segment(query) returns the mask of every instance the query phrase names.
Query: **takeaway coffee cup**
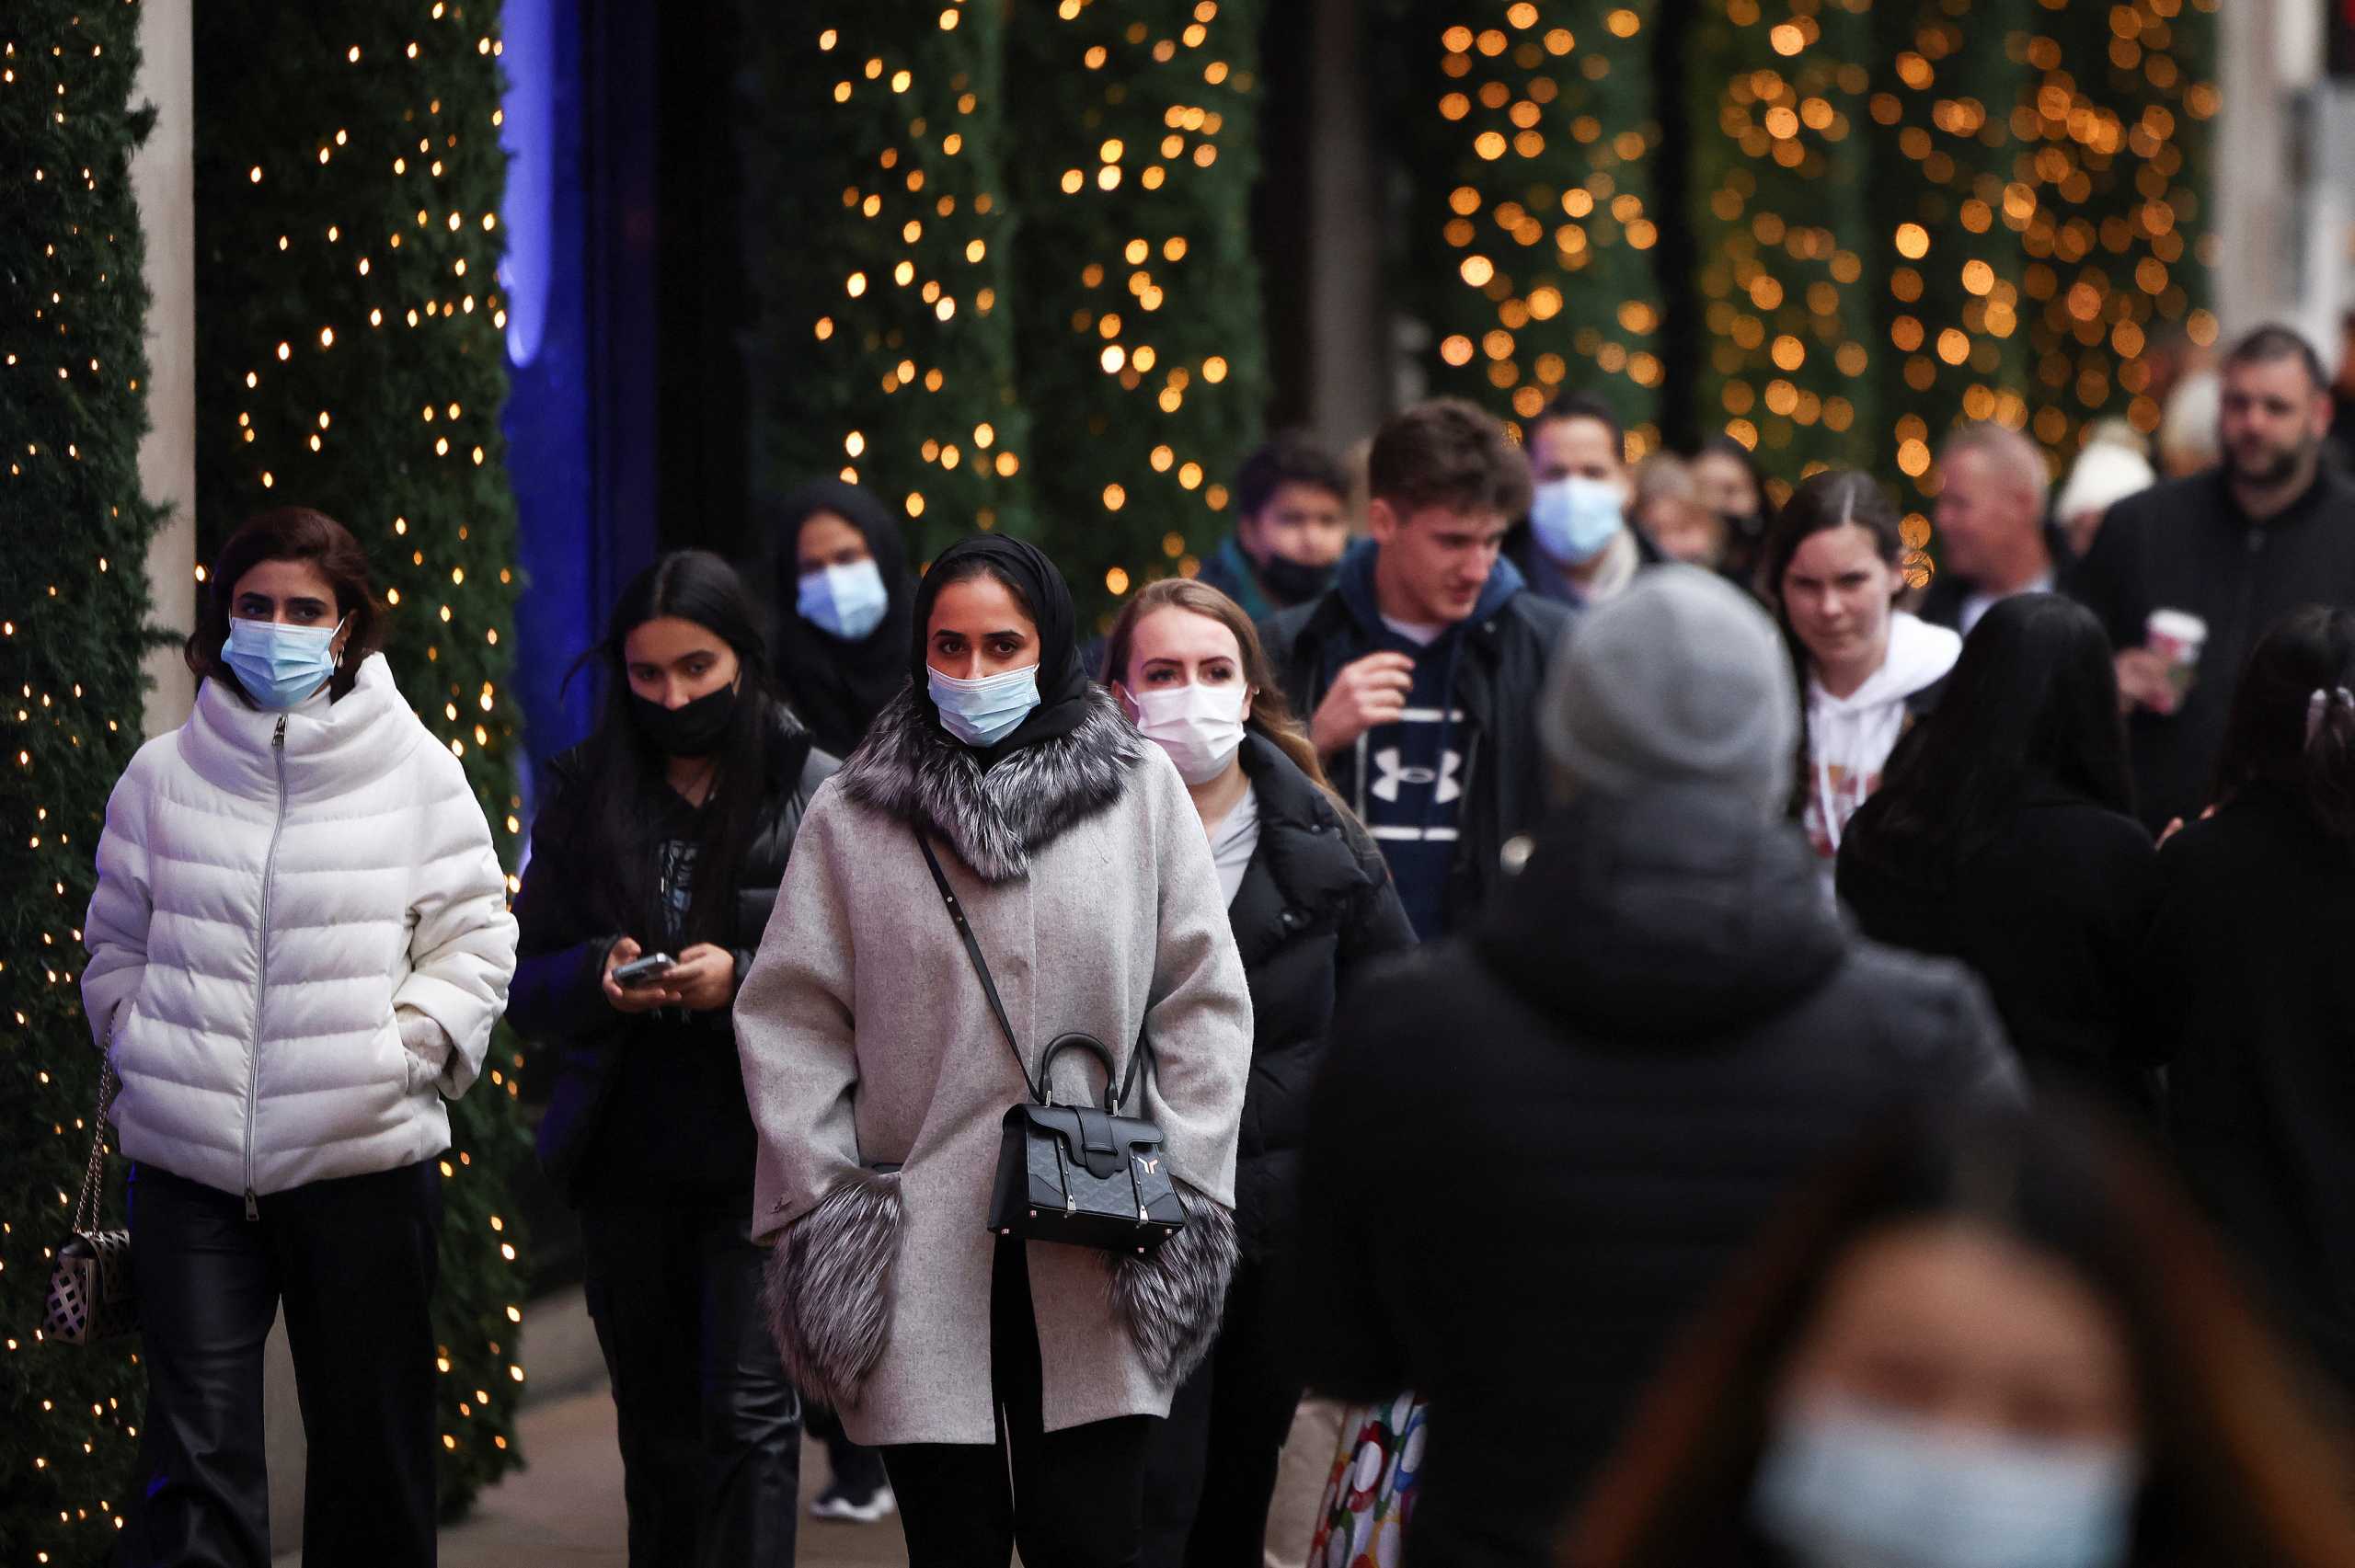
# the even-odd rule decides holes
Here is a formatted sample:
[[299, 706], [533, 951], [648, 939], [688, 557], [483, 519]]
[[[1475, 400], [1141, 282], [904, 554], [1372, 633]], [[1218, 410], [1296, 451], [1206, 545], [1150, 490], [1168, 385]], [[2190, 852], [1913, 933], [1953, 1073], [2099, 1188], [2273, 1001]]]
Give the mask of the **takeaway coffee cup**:
[[2208, 633], [2206, 623], [2199, 616], [2178, 610], [2164, 608], [2153, 611], [2147, 619], [2145, 647], [2169, 660], [2169, 679], [2178, 703], [2184, 698], [2193, 682]]

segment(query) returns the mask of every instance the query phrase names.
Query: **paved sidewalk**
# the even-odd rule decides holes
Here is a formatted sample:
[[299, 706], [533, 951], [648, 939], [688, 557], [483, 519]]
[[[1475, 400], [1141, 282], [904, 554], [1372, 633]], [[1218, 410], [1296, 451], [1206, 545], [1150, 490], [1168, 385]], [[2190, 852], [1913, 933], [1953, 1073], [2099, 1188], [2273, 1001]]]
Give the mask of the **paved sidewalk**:
[[[626, 1568], [626, 1518], [612, 1401], [603, 1386], [529, 1408], [521, 1416], [523, 1447], [530, 1466], [483, 1495], [466, 1520], [443, 1531], [439, 1544], [442, 1568], [519, 1568], [523, 1563], [557, 1568]], [[897, 1522], [858, 1526], [810, 1519], [805, 1507], [827, 1477], [824, 1450], [814, 1443], [804, 1449], [802, 1517], [796, 1557], [801, 1568], [903, 1568], [906, 1559]]]
[[[576, 1394], [526, 1406], [519, 1420], [529, 1467], [484, 1494], [465, 1520], [442, 1531], [439, 1542], [441, 1568], [626, 1568], [626, 1517], [611, 1398], [602, 1385]], [[824, 1449], [811, 1443], [803, 1454], [803, 1508], [797, 1551], [797, 1568], [903, 1568], [907, 1559], [896, 1520], [866, 1527], [808, 1518], [805, 1506], [827, 1477]], [[299, 1568], [299, 1554], [280, 1557], [276, 1568]]]

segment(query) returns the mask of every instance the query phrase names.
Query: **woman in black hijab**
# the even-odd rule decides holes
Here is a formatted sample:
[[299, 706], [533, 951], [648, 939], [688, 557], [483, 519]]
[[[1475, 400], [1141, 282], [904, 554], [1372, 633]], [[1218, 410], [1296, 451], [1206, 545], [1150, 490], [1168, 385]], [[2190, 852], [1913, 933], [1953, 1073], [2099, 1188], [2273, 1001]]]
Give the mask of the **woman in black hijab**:
[[[1030, 545], [989, 535], [964, 541], [936, 557], [913, 602], [908, 682], [813, 807], [797, 841], [775, 921], [739, 996], [738, 1050], [763, 1149], [753, 1230], [771, 1241], [772, 1324], [795, 1381], [886, 1457], [914, 1568], [1021, 1558], [1031, 1564], [1134, 1562], [1139, 1551], [1146, 1438], [1216, 1331], [1235, 1254], [1233, 1173], [1252, 1030], [1248, 991], [1206, 838], [1178, 771], [1080, 670], [1071, 596], [1051, 563]], [[986, 1230], [1004, 1116], [1041, 1075], [1067, 1106], [1106, 1097], [1103, 1070], [1066, 1049], [1045, 1070], [1046, 1047], [1070, 1031], [1101, 1044], [1116, 1087], [1145, 1036], [1155, 1063], [1122, 1105], [1160, 1127], [1166, 1150], [1147, 1164], [1187, 1195], [1188, 1225], [1155, 1252], [1112, 1253]], [[1002, 1034], [959, 929], [969, 926], [1010, 1021]]]
[[843, 757], [855, 749], [869, 723], [902, 684], [913, 584], [903, 534], [889, 509], [867, 491], [835, 478], [805, 484], [786, 498], [772, 534], [778, 610], [775, 671], [779, 688], [823, 750]]

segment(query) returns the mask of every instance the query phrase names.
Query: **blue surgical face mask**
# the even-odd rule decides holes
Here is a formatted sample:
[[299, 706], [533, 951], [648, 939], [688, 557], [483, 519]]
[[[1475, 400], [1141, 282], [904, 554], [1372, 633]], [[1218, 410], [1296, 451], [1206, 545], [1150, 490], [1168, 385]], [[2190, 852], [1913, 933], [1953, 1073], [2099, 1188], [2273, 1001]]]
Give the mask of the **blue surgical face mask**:
[[1040, 704], [1036, 663], [977, 679], [959, 679], [928, 668], [928, 689], [945, 728], [969, 746], [987, 748], [1013, 731]]
[[1585, 565], [1602, 553], [1624, 527], [1623, 498], [1617, 486], [1573, 475], [1536, 486], [1530, 512], [1531, 528], [1544, 552], [1557, 562], [1574, 567]]
[[1763, 1533], [1805, 1568], [2112, 1568], [2127, 1560], [2140, 1477], [2138, 1456], [2126, 1445], [2102, 1442], [2028, 1442], [1998, 1435], [1963, 1436], [1947, 1426], [1858, 1404], [1834, 1403], [1785, 1414], [1770, 1436], [1754, 1483], [1752, 1515]]
[[254, 703], [266, 709], [290, 709], [311, 696], [334, 674], [336, 664], [333, 644], [344, 623], [329, 627], [312, 627], [233, 617], [221, 656]]
[[803, 618], [845, 642], [864, 639], [880, 623], [888, 608], [889, 595], [876, 562], [870, 558], [842, 565], [833, 565], [799, 576], [797, 608]]

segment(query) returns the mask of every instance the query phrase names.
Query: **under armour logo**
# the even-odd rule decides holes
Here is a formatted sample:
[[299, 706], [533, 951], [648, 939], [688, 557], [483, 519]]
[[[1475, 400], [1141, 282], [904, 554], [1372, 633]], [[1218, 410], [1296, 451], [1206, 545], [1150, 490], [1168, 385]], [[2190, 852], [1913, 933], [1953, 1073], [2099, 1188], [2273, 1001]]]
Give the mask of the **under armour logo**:
[[1457, 776], [1463, 754], [1452, 749], [1444, 753], [1442, 768], [1436, 773], [1427, 766], [1401, 766], [1399, 748], [1390, 747], [1373, 752], [1372, 759], [1380, 775], [1371, 786], [1371, 794], [1386, 802], [1396, 802], [1402, 785], [1422, 786], [1437, 783], [1435, 804], [1445, 804], [1461, 796], [1462, 791]]

